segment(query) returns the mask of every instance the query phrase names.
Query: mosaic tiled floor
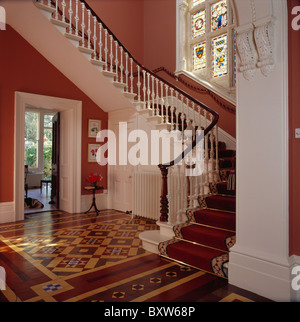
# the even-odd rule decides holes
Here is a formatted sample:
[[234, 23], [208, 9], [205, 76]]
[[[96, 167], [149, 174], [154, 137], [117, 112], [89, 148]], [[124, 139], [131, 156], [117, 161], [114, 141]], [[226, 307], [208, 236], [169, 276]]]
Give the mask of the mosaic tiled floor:
[[228, 291], [228, 286], [226, 281], [200, 271], [167, 261], [154, 254], [145, 251], [138, 237], [141, 231], [158, 229], [154, 221], [138, 218], [132, 219], [130, 215], [111, 210], [106, 210], [96, 217], [93, 213], [72, 215], [58, 211], [27, 215], [25, 221], [16, 223], [0, 225], [0, 265], [6, 269], [6, 290], [0, 293], [0, 302], [148, 302], [167, 302], [226, 301], [248, 301], [249, 299]]

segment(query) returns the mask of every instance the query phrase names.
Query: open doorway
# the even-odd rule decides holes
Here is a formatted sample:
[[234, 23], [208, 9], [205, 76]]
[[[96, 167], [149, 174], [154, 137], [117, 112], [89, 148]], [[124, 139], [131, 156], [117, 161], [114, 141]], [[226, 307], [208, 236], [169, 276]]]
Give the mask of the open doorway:
[[24, 169], [25, 173], [24, 192], [24, 214], [58, 209], [57, 196], [60, 191], [57, 191], [56, 178], [53, 183], [52, 170], [57, 174], [57, 170], [55, 160], [53, 163], [53, 155], [55, 158], [55, 148], [53, 149], [54, 141], [56, 144], [59, 139], [54, 131], [53, 121], [58, 117], [59, 113], [56, 111], [48, 110], [27, 105], [25, 108], [25, 120], [24, 143]]
[[28, 93], [16, 92], [15, 97], [15, 168], [14, 172], [15, 184], [15, 206], [9, 222], [24, 220], [24, 182], [25, 178], [24, 163], [24, 154], [25, 110], [27, 106], [38, 106], [42, 109], [50, 111], [54, 110], [60, 112], [60, 134], [61, 142], [59, 150], [60, 156], [59, 193], [59, 209], [69, 213], [77, 213], [81, 211], [81, 143], [82, 121], [82, 102], [80, 101]]

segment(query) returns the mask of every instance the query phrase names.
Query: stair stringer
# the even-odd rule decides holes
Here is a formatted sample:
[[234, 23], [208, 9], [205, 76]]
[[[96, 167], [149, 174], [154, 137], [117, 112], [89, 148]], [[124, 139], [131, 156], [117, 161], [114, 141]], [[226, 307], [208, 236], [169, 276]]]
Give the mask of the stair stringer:
[[122, 92], [117, 88], [107, 79], [103, 73], [98, 70], [84, 54], [79, 51], [74, 40], [68, 39], [64, 36], [62, 26], [58, 28], [47, 19], [46, 11], [43, 15], [40, 9], [36, 7], [32, 0], [13, 1], [9, 0], [5, 0], [0, 3], [5, 8], [7, 15], [7, 23], [16, 31], [54, 66], [81, 90], [103, 110], [106, 112], [128, 108], [135, 108], [130, 100], [124, 96]]

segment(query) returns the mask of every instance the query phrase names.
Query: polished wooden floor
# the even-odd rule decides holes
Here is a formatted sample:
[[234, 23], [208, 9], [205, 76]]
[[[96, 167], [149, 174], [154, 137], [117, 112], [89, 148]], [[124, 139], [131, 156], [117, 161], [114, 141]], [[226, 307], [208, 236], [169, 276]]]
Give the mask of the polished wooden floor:
[[154, 221], [141, 218], [133, 218], [129, 215], [113, 210], [104, 210], [99, 217], [95, 213], [83, 214], [70, 214], [59, 211], [51, 211], [39, 213], [26, 214], [25, 221], [0, 225], [0, 265], [6, 270], [6, 290], [0, 292], [0, 302], [165, 302], [229, 302], [268, 301], [263, 298], [228, 285], [227, 280], [163, 259], [157, 255], [145, 251], [138, 237], [141, 231], [158, 229]]

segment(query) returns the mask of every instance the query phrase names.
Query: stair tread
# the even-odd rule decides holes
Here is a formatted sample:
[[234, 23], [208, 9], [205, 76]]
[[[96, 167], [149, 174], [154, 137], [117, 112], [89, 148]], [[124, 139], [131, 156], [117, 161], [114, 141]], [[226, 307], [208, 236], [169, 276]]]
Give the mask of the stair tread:
[[228, 245], [230, 238], [234, 236], [235, 232], [232, 232], [212, 227], [210, 227], [194, 224], [190, 224], [189, 226], [179, 227], [177, 228], [176, 235], [177, 237], [181, 237], [186, 240], [187, 240], [203, 245], [219, 249], [219, 250], [228, 251], [229, 249]]
[[208, 208], [223, 210], [235, 212], [236, 208], [236, 200], [235, 196], [226, 195], [228, 196], [220, 195], [214, 195], [206, 197], [206, 203]]
[[193, 215], [194, 217], [195, 223], [216, 227], [233, 231], [235, 231], [236, 226], [235, 221], [236, 221], [235, 214], [235, 213], [221, 211], [221, 210], [206, 209], [202, 209], [202, 210], [195, 211]]
[[[184, 241], [177, 241], [172, 243], [166, 247], [166, 253], [169, 258], [173, 259], [192, 266], [201, 270], [204, 270], [211, 273], [216, 274], [218, 270], [213, 269], [213, 265], [212, 260], [215, 258], [222, 256], [223, 258], [223, 262], [228, 261], [228, 255], [226, 252], [203, 246]], [[197, 256], [194, 255], [197, 254]]]

